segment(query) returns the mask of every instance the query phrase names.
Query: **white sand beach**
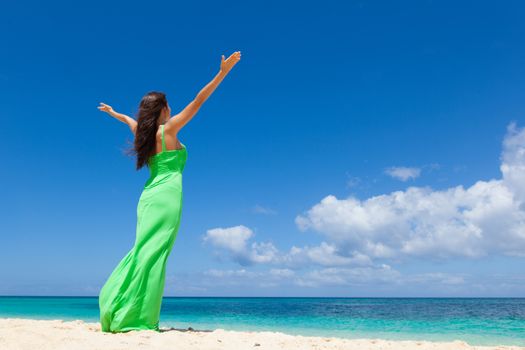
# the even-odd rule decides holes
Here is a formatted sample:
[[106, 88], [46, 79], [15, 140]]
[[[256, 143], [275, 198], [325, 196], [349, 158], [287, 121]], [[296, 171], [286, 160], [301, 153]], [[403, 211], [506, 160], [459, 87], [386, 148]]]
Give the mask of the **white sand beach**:
[[394, 341], [374, 339], [348, 339], [324, 337], [295, 336], [277, 332], [261, 332], [229, 331], [221, 329], [210, 331], [192, 331], [161, 328], [162, 332], [149, 331], [135, 331], [115, 334], [100, 332], [100, 323], [91, 323], [78, 320], [73, 321], [53, 320], [38, 320], [18, 318], [0, 318], [0, 349], [5, 350], [75, 350], [160, 349], [180, 350], [215, 349], [299, 349], [303, 350], [312, 349], [357, 349], [361, 350], [374, 349], [406, 349], [444, 349], [503, 349], [524, 350], [525, 347], [511, 346], [497, 346], [493, 347], [477, 346], [472, 346], [462, 341], [446, 342], [406, 341]]

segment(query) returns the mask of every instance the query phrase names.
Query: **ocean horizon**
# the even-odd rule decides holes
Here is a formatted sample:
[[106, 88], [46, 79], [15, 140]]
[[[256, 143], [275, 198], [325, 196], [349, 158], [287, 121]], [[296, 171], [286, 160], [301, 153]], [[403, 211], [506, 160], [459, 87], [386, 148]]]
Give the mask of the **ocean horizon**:
[[[354, 339], [361, 338], [375, 338], [391, 340], [464, 341], [472, 345], [512, 345], [525, 346], [525, 298], [507, 297], [335, 297], [182, 297], [163, 297], [160, 327], [206, 330], [221, 329], [245, 331], [275, 331], [293, 335], [335, 337]], [[0, 296], [0, 317], [42, 319], [82, 320], [86, 322], [99, 322], [98, 296]]]

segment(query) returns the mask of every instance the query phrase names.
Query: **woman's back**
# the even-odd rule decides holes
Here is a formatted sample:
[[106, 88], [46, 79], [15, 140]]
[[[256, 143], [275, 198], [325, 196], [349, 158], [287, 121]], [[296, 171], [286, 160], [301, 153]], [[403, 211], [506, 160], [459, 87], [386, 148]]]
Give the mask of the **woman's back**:
[[151, 156], [149, 160], [150, 176], [146, 185], [146, 187], [152, 184], [157, 176], [168, 173], [177, 172], [182, 174], [187, 158], [187, 150], [185, 145], [181, 143], [182, 148], [170, 150], [167, 150], [165, 140], [164, 125], [161, 125], [161, 137], [162, 151]]
[[166, 150], [164, 131], [164, 125], [161, 125], [161, 135], [162, 151], [150, 157], [149, 161], [150, 169], [150, 176], [145, 185], [139, 200], [137, 208], [137, 216], [136, 237], [134, 246], [114, 270], [101, 290], [99, 297], [100, 315], [102, 331], [113, 332], [123, 332], [131, 330], [144, 329], [159, 330], [160, 312], [165, 281], [166, 261], [171, 251], [178, 232], [182, 213], [182, 174], [187, 157], [186, 147], [182, 144], [182, 149]]

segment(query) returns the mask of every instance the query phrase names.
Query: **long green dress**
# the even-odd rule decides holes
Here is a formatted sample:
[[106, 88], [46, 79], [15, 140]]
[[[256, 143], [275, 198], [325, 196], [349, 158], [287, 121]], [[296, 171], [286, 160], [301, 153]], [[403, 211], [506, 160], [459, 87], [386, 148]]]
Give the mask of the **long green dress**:
[[99, 300], [101, 328], [102, 332], [125, 332], [133, 330], [153, 330], [160, 331], [159, 325], [161, 305], [165, 284], [166, 262], [176, 238], [181, 218], [182, 206], [182, 175], [187, 157], [187, 151], [184, 143], [182, 148], [167, 151], [164, 138], [164, 125], [161, 126], [162, 152], [152, 155], [148, 162], [151, 175], [145, 184], [137, 206], [137, 216], [136, 239], [133, 247], [115, 268], [100, 291]]

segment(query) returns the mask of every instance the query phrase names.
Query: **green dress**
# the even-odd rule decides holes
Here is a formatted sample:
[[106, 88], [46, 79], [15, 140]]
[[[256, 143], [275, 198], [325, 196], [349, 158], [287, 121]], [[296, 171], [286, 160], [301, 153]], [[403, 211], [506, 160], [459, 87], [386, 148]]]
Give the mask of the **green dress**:
[[164, 137], [164, 125], [161, 125], [162, 152], [151, 156], [148, 162], [151, 175], [145, 184], [137, 206], [137, 215], [136, 238], [133, 247], [115, 268], [100, 291], [99, 301], [101, 328], [102, 332], [125, 332], [133, 330], [153, 330], [160, 331], [159, 325], [161, 305], [165, 284], [166, 262], [176, 238], [181, 218], [182, 206], [182, 175], [187, 157], [187, 151], [185, 145], [180, 149], [170, 150], [166, 149]]

